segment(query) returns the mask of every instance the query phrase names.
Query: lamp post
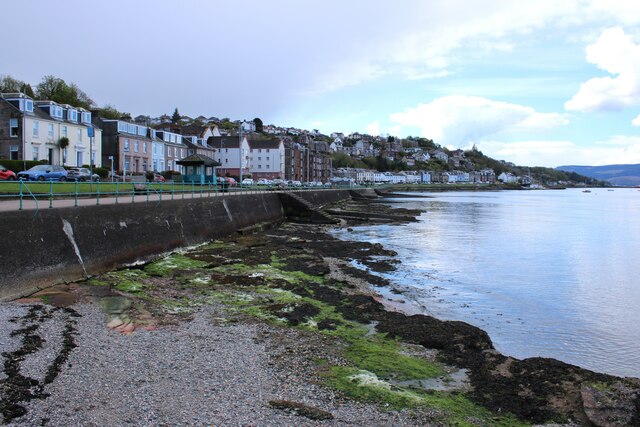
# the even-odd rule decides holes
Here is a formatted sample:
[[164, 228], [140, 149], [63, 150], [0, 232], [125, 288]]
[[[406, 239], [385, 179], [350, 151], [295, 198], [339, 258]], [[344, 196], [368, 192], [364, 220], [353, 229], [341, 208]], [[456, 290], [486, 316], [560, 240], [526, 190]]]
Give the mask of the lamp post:
[[110, 177], [111, 175], [111, 180], [113, 183], [114, 179], [114, 156], [108, 156], [108, 158], [111, 162], [111, 172]]

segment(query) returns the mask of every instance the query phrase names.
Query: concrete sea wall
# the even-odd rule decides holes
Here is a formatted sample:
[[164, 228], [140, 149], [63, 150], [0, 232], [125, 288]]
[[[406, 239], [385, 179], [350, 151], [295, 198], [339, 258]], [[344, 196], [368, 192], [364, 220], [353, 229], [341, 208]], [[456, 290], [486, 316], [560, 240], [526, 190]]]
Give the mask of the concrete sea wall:
[[[35, 211], [15, 211], [3, 213], [0, 230], [3, 237], [0, 246], [0, 301], [27, 295], [47, 286], [81, 279], [87, 276], [114, 269], [133, 262], [149, 260], [162, 253], [181, 247], [198, 244], [258, 223], [283, 219], [284, 211], [277, 193], [263, 193], [182, 200], [39, 210]], [[341, 190], [323, 190], [298, 193], [315, 206], [349, 198], [349, 192]]]

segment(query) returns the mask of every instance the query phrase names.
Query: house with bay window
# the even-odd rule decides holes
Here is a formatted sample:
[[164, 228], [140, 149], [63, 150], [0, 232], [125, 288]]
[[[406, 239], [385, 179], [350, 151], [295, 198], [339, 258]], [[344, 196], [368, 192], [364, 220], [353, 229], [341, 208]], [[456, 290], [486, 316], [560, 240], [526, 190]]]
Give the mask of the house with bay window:
[[187, 148], [183, 140], [183, 136], [178, 133], [165, 130], [156, 130], [155, 133], [158, 139], [164, 143], [165, 149], [165, 157], [166, 171], [181, 171], [182, 167], [175, 163], [187, 156]]
[[[0, 95], [0, 158], [19, 160], [45, 160], [51, 165], [80, 166], [88, 164], [93, 160], [93, 165], [98, 167], [102, 165], [102, 129], [93, 125], [91, 112], [78, 107], [49, 101], [36, 101], [21, 93]], [[68, 140], [68, 144], [61, 144], [61, 139]]]
[[103, 131], [102, 136], [103, 145], [102, 150], [103, 164], [108, 165], [110, 162], [109, 157], [113, 156], [113, 165], [115, 170], [124, 175], [138, 174], [142, 174], [151, 169], [152, 161], [152, 141], [149, 135], [149, 127], [140, 125], [121, 120], [100, 119], [96, 119]]

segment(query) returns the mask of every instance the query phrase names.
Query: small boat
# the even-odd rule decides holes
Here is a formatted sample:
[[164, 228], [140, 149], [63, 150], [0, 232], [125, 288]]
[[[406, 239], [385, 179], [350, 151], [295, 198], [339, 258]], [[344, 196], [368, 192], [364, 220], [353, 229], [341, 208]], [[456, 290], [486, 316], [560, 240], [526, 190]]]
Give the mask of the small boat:
[[591, 193], [591, 190], [584, 190], [581, 192], [586, 193]]

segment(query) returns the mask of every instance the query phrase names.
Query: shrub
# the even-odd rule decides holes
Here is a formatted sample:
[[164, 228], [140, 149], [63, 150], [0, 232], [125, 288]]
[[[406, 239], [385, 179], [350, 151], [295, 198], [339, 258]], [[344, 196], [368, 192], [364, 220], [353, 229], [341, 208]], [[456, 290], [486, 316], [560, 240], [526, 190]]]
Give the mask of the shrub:
[[0, 159], [0, 164], [8, 169], [13, 171], [17, 173], [18, 172], [25, 170], [25, 162], [26, 164], [26, 169], [29, 169], [34, 166], [42, 164], [48, 164], [47, 160], [33, 161], [14, 160], [10, 160]]

